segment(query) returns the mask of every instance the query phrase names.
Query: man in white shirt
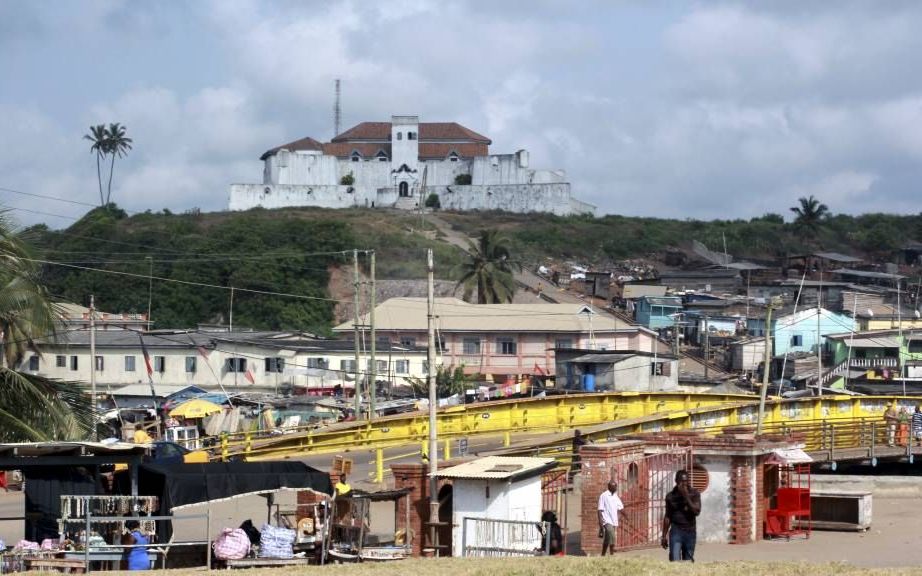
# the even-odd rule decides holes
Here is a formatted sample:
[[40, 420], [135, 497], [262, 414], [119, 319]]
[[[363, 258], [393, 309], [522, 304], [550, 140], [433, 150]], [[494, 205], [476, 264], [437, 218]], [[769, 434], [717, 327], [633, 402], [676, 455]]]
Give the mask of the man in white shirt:
[[624, 505], [617, 493], [618, 485], [615, 481], [610, 481], [607, 488], [609, 488], [600, 495], [598, 504], [599, 530], [599, 535], [603, 538], [602, 549], [602, 556], [605, 556], [607, 551], [610, 555], [615, 553], [615, 539], [616, 529], [619, 523], [619, 511], [624, 509]]

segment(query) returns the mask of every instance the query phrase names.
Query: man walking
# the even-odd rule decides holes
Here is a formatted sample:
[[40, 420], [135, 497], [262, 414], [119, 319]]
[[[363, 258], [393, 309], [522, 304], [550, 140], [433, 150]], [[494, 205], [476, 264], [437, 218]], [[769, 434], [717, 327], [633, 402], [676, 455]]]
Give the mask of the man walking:
[[609, 481], [606, 491], [603, 491], [599, 498], [598, 506], [599, 530], [599, 536], [603, 538], [602, 549], [602, 556], [606, 556], [606, 552], [614, 555], [615, 547], [616, 530], [619, 523], [619, 512], [625, 508], [617, 493], [618, 485], [615, 481]]
[[662, 524], [661, 544], [664, 549], [668, 547], [670, 561], [694, 561], [694, 554], [696, 543], [696, 517], [700, 514], [701, 508], [700, 493], [690, 485], [688, 471], [680, 470], [675, 473], [675, 488], [668, 493], [665, 499], [665, 512]]

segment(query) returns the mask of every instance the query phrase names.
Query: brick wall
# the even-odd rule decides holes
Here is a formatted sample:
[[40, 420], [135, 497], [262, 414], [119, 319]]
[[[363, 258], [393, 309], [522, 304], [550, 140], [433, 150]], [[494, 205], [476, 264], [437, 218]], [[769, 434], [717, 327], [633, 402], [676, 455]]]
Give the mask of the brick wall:
[[395, 489], [410, 488], [409, 499], [401, 498], [397, 504], [397, 530], [406, 529], [406, 507], [408, 500], [410, 505], [409, 528], [415, 536], [412, 541], [412, 555], [421, 556], [424, 540], [428, 542], [428, 537], [425, 533], [425, 527], [424, 523], [428, 521], [429, 513], [429, 492], [428, 465], [420, 463], [412, 464], [395, 464], [391, 466], [395, 481]]
[[580, 476], [582, 484], [581, 511], [581, 547], [584, 554], [591, 555], [600, 555], [602, 541], [598, 536], [598, 496], [607, 489], [607, 485], [612, 476], [612, 470], [619, 464], [625, 464], [642, 459], [644, 454], [644, 443], [639, 441], [623, 441], [610, 443], [584, 445], [580, 451], [581, 461]]

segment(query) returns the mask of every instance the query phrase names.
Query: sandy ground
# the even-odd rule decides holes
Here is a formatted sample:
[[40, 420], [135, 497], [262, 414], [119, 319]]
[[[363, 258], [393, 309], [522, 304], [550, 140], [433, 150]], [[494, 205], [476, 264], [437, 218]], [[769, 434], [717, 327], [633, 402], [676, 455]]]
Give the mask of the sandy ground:
[[[867, 533], [815, 531], [809, 539], [762, 541], [751, 545], [699, 544], [696, 558], [702, 562], [744, 560], [749, 561], [843, 562], [860, 567], [889, 567], [922, 565], [922, 518], [917, 509], [922, 503], [919, 499], [880, 497], [873, 500], [873, 525]], [[259, 527], [267, 518], [266, 498], [253, 496], [211, 505], [212, 532], [216, 534], [223, 526], [236, 526], [249, 517]], [[392, 534], [394, 529], [393, 507], [385, 503], [372, 508], [373, 532], [383, 535]], [[7, 518], [23, 515], [24, 498], [20, 492], [0, 493], [0, 517]], [[205, 524], [201, 519], [175, 522], [176, 540], [199, 540], [205, 536]], [[22, 522], [18, 520], [0, 520], [0, 536], [9, 546], [22, 538]], [[567, 525], [577, 531], [580, 524], [579, 493], [571, 494]], [[658, 548], [621, 553], [625, 557], [665, 558], [665, 552]], [[283, 493], [276, 499], [283, 511], [295, 507], [295, 493]], [[568, 535], [568, 549], [578, 554], [580, 533], [572, 531]], [[206, 506], [186, 509], [185, 514], [203, 514]]]

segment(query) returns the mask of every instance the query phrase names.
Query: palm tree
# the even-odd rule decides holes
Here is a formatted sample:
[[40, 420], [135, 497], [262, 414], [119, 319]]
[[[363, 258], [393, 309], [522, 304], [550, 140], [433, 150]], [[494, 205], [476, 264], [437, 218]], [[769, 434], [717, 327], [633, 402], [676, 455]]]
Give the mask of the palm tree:
[[73, 383], [61, 382], [21, 372], [17, 369], [22, 361], [27, 350], [38, 351], [39, 339], [54, 337], [54, 321], [56, 314], [44, 288], [38, 281], [37, 271], [24, 244], [15, 232], [5, 212], [0, 211], [0, 344], [4, 350], [0, 357], [0, 441], [41, 441], [59, 439], [82, 439], [87, 437], [94, 424], [94, 413], [91, 403]]
[[107, 131], [107, 144], [108, 152], [111, 157], [110, 171], [108, 181], [107, 193], [105, 201], [105, 205], [109, 204], [111, 196], [111, 188], [114, 169], [114, 165], [116, 156], [121, 157], [127, 155], [127, 152], [132, 149], [132, 139], [126, 136], [126, 127], [116, 123], [111, 123]]
[[512, 273], [516, 270], [521, 270], [521, 264], [511, 258], [507, 239], [495, 230], [482, 230], [477, 243], [469, 242], [468, 259], [459, 265], [457, 272], [459, 279], [455, 289], [463, 288], [463, 299], [470, 302], [475, 290], [477, 294], [477, 303], [483, 304], [511, 302], [517, 287]]
[[96, 154], [97, 174], [101, 205], [105, 204], [103, 194], [101, 170], [101, 162], [107, 153], [108, 139], [106, 127], [102, 124], [90, 127], [90, 133], [86, 134], [83, 138], [92, 142], [91, 152]]
[[815, 237], [824, 219], [829, 216], [829, 208], [818, 200], [812, 194], [808, 197], [801, 197], [799, 200], [800, 205], [789, 209], [797, 215], [794, 225], [803, 237]]

